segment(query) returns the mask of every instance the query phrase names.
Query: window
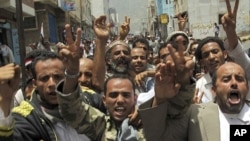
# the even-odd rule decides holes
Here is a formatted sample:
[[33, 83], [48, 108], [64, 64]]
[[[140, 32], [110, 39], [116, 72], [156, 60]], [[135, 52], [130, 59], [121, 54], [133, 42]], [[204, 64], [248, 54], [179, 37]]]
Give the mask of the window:
[[24, 28], [25, 29], [37, 29], [38, 28], [37, 25], [37, 20], [36, 16], [32, 16], [30, 17], [24, 17], [24, 22], [23, 20]]
[[218, 22], [216, 23], [222, 24], [221, 19], [224, 14], [219, 14], [218, 17]]

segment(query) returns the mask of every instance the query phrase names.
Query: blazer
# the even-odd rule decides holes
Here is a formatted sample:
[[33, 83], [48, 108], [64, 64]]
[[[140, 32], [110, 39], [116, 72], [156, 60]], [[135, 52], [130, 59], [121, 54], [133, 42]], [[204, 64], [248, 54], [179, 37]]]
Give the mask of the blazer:
[[218, 105], [214, 103], [210, 102], [209, 103], [198, 105], [192, 105], [189, 110], [188, 113], [190, 117], [189, 118], [188, 140], [191, 141], [220, 141], [220, 127], [219, 116]]
[[186, 89], [182, 91], [174, 97], [159, 105], [155, 107], [152, 107], [153, 98], [148, 101], [140, 105], [138, 110], [140, 118], [141, 119], [144, 132], [147, 141], [187, 141], [188, 137], [188, 126], [189, 118], [187, 114], [186, 114], [188, 110], [191, 103], [191, 101], [193, 97], [194, 85], [190, 86]]

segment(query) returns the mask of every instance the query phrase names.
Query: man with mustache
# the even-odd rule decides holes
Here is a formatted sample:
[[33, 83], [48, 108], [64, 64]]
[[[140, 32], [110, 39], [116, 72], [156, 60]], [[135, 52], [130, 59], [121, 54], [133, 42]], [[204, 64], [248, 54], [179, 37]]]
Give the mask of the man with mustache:
[[129, 64], [131, 58], [130, 57], [130, 49], [128, 45], [124, 42], [120, 40], [116, 40], [111, 43], [111, 44], [107, 46], [105, 53], [106, 57], [106, 62], [108, 69], [107, 67], [106, 79], [114, 74], [128, 74]]
[[[243, 50], [243, 48], [240, 41], [238, 41], [238, 37], [236, 31], [236, 23], [237, 11], [239, 3], [239, 0], [236, 0], [235, 5], [235, 6], [232, 12], [231, 8], [230, 1], [226, 0], [226, 3], [228, 12], [221, 17], [222, 24], [227, 36], [227, 45], [224, 44], [222, 40], [216, 37], [208, 37], [200, 41], [196, 51], [195, 55], [197, 59], [204, 67], [207, 72], [207, 73], [196, 82], [196, 91], [194, 97], [194, 103], [203, 103], [211, 101], [215, 101], [214, 100], [215, 95], [212, 92], [211, 87], [212, 89], [212, 81], [211, 77], [214, 72], [223, 64], [227, 61], [228, 55], [229, 54], [232, 59], [242, 67], [245, 71], [245, 72], [249, 72], [250, 66], [250, 60], [246, 53]], [[247, 77], [249, 80], [250, 76], [249, 73], [247, 73]], [[247, 97], [248, 99], [250, 94], [249, 93]]]
[[212, 92], [216, 95], [215, 102], [217, 103], [210, 102], [202, 104], [196, 104], [192, 105], [188, 113], [190, 114], [188, 133], [188, 141], [230, 141], [230, 125], [249, 125], [250, 121], [249, 118], [250, 112], [249, 101], [245, 99], [249, 91], [248, 83], [249, 83], [244, 70], [241, 66], [233, 62], [229, 62], [222, 65], [217, 69], [212, 78]]

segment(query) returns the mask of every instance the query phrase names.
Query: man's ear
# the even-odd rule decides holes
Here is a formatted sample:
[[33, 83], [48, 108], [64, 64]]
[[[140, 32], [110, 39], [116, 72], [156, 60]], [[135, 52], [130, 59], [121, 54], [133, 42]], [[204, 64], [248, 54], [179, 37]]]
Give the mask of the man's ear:
[[32, 79], [32, 83], [34, 88], [36, 88], [37, 87], [35, 79]]
[[106, 97], [103, 93], [102, 98], [103, 102], [106, 108]]
[[110, 56], [107, 56], [105, 59], [106, 63], [110, 65], [111, 64], [111, 60]]
[[216, 96], [216, 88], [217, 87], [213, 86], [211, 88], [212, 95], [215, 96]]
[[138, 96], [135, 92], [134, 96], [135, 94], [134, 98], [136, 104], [137, 102], [137, 100]]
[[227, 51], [225, 49], [223, 52], [224, 59], [227, 60], [229, 56], [228, 55]]

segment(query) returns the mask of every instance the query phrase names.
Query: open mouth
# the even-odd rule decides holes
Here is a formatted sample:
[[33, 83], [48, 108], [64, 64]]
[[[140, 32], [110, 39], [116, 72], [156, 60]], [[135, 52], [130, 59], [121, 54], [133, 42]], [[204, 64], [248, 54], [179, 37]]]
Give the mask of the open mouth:
[[232, 91], [231, 93], [230, 91], [228, 98], [230, 103], [232, 104], [236, 104], [240, 103], [240, 94], [236, 91]]
[[125, 107], [122, 107], [120, 106], [115, 108], [115, 112], [119, 115], [123, 115], [125, 112]]
[[49, 95], [52, 96], [56, 96], [56, 92], [50, 92]]

